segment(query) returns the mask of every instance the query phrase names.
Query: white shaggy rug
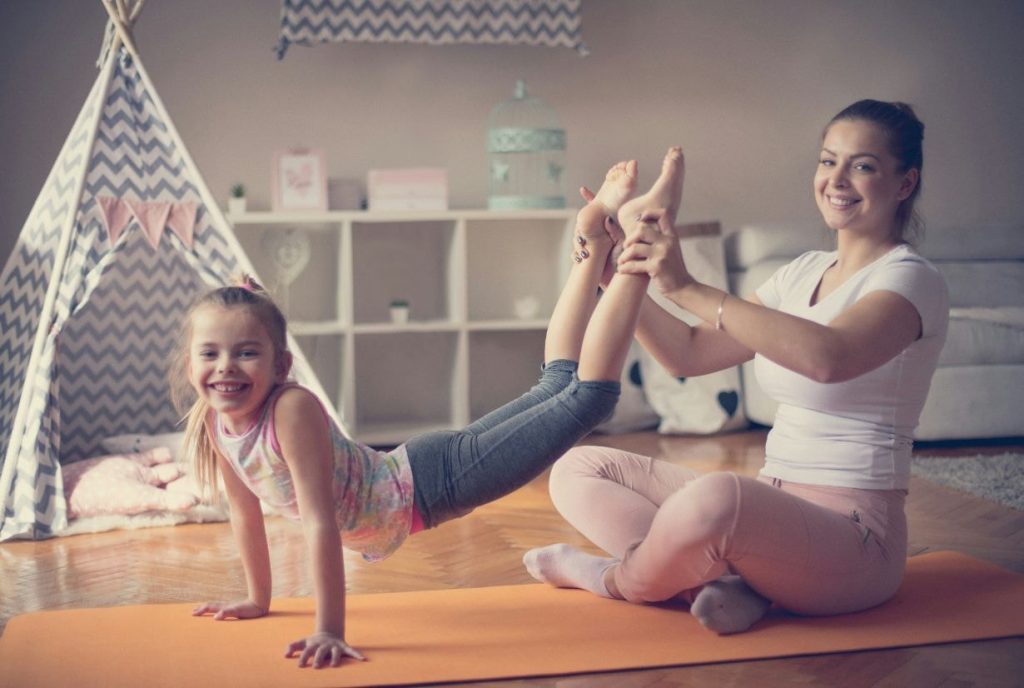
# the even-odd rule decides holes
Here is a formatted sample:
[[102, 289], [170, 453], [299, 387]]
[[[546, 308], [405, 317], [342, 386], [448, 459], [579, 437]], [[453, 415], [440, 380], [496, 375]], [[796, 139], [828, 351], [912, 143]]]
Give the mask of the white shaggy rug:
[[1024, 455], [1015, 453], [960, 457], [939, 457], [917, 456], [912, 459], [912, 474], [956, 490], [979, 496], [1024, 512]]

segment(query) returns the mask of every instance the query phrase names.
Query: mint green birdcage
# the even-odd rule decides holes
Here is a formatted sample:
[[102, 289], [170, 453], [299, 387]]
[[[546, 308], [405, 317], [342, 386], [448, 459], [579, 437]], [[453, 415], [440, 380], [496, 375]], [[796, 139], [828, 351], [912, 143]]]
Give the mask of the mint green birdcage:
[[553, 109], [540, 99], [528, 96], [524, 80], [517, 80], [513, 97], [498, 104], [491, 112], [487, 135], [487, 147], [490, 169], [490, 191], [488, 207], [493, 210], [551, 208], [565, 208], [563, 181], [566, 150], [566, 136]]

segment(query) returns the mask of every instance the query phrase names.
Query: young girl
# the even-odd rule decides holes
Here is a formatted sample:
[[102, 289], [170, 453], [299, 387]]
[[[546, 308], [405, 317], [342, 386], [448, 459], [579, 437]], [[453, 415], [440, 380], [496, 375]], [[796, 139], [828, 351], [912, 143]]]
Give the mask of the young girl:
[[882, 603], [896, 592], [904, 573], [907, 539], [904, 499], [909, 482], [912, 438], [946, 334], [949, 302], [942, 274], [909, 246], [905, 237], [921, 183], [923, 125], [907, 105], [866, 100], [854, 103], [834, 117], [825, 130], [813, 185], [819, 211], [837, 238], [837, 250], [809, 252], [780, 269], [747, 300], [697, 282], [688, 272], [675, 237], [650, 223], [631, 228], [619, 261], [620, 274], [646, 275], [666, 297], [706, 321], [693, 329], [648, 301], [642, 307], [636, 338], [675, 375], [697, 376], [754, 358], [759, 382], [781, 404], [767, 441], [765, 466], [756, 480], [724, 472], [701, 476], [683, 467], [601, 447], [579, 447], [570, 452], [552, 469], [551, 496], [562, 515], [612, 557], [597, 557], [563, 544], [529, 551], [524, 561], [538, 580], [639, 603], [679, 597], [691, 603], [691, 613], [709, 629], [723, 634], [743, 631], [760, 619], [772, 602], [796, 614], [825, 615], [858, 611]]
[[545, 362], [539, 382], [529, 392], [460, 431], [433, 432], [414, 438], [390, 452], [380, 452], [345, 438], [311, 392], [287, 380], [292, 358], [286, 348], [286, 323], [280, 311], [255, 282], [247, 277], [241, 286], [218, 288], [201, 299], [188, 313], [179, 347], [177, 399], [184, 393], [196, 397], [188, 415], [186, 438], [204, 485], [212, 485], [217, 474], [222, 476], [247, 582], [248, 597], [234, 602], [208, 602], [195, 608], [194, 615], [213, 614], [215, 619], [260, 617], [268, 613], [271, 601], [270, 563], [260, 500], [285, 516], [302, 521], [313, 574], [317, 624], [310, 635], [289, 644], [286, 656], [298, 655], [299, 666], [338, 666], [344, 657], [364, 659], [345, 639], [345, 584], [341, 544], [374, 561], [390, 556], [410, 533], [437, 526], [512, 491], [532, 480], [612, 412], [618, 398], [620, 375], [648, 280], [646, 276], [615, 276], [598, 304], [598, 286], [610, 262], [616, 212], [624, 206], [639, 209], [668, 205], [681, 187], [682, 157], [675, 148], [666, 157], [661, 176], [649, 193], [631, 200], [636, 181], [636, 162], [613, 165], [599, 191], [578, 214], [573, 266], [550, 320], [545, 342]]

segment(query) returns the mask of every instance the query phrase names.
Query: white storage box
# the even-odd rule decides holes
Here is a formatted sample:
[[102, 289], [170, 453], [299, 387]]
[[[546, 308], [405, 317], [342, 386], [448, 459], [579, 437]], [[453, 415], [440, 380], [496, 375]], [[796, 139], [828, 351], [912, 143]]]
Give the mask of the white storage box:
[[368, 209], [378, 211], [401, 210], [446, 210], [448, 206], [448, 191], [447, 170], [437, 168], [418, 168], [416, 169], [382, 169], [369, 171], [367, 184], [368, 196]]

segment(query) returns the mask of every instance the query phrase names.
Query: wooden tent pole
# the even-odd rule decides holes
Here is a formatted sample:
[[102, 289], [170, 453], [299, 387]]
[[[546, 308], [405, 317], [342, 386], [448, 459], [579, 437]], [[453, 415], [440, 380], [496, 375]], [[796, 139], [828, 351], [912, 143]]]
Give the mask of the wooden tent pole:
[[101, 0], [101, 1], [116, 29], [118, 36], [125, 47], [132, 56], [138, 58], [139, 54], [132, 38], [130, 28], [125, 22], [125, 18], [121, 16], [120, 12], [114, 5], [112, 0]]
[[136, 5], [132, 8], [128, 23], [132, 28], [140, 13], [145, 0], [137, 0]]

